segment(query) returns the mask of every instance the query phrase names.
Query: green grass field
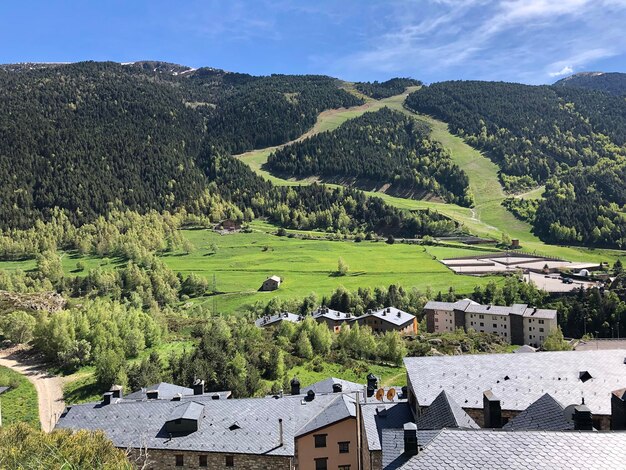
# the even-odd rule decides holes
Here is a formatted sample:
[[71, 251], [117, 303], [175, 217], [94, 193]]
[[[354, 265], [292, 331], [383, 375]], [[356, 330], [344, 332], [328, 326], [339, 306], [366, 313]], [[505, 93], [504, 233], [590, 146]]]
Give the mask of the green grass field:
[[25, 422], [38, 429], [40, 426], [38, 412], [38, 402], [37, 393], [34, 386], [22, 375], [7, 368], [0, 366], [0, 386], [9, 386], [10, 390], [0, 395], [0, 401], [3, 426], [18, 422]]

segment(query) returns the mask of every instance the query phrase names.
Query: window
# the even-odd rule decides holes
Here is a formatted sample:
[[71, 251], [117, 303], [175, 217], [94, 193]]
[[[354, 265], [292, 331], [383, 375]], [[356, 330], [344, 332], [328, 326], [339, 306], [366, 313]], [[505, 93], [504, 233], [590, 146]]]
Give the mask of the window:
[[206, 455], [200, 455], [199, 458], [199, 467], [208, 467], [208, 460]]
[[529, 331], [532, 331], [532, 327], [529, 327]]
[[315, 448], [322, 448], [326, 447], [326, 439], [327, 435], [325, 434], [321, 434], [317, 435], [314, 435]]
[[538, 320], [539, 324], [544, 324], [544, 320]]
[[437, 317], [436, 316], [434, 320], [436, 324], [437, 323], [438, 323], [439, 318]]
[[484, 327], [484, 322], [480, 322], [480, 326], [483, 327]]
[[175, 455], [175, 466], [180, 467], [184, 466], [184, 456], [179, 454], [177, 455]]
[[234, 456], [230, 455], [226, 455], [228, 456], [225, 456], [225, 466], [228, 467], [234, 467]]
[[484, 319], [484, 315], [479, 315], [479, 319]]
[[339, 453], [349, 453], [349, 446], [350, 442], [348, 441], [344, 441], [346, 442], [340, 442], [338, 443], [339, 449]]
[[544, 328], [539, 328], [539, 332], [544, 332]]
[[338, 468], [338, 470], [350, 470], [351, 465], [340, 465]]
[[540, 339], [542, 342], [544, 340], [544, 336], [540, 336], [539, 340]]
[[493, 325], [493, 328], [497, 328], [497, 324], [495, 322]]
[[327, 462], [327, 458], [316, 458], [318, 459], [314, 459], [315, 463], [315, 470], [327, 470], [328, 468]]
[[504, 336], [507, 337], [508, 336], [506, 331], [505, 333], [504, 331]]

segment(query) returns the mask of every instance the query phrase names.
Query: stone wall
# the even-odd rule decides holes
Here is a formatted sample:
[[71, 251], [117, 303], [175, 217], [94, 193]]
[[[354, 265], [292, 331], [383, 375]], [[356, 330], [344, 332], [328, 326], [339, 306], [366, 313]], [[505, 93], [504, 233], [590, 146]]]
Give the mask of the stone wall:
[[[214, 470], [227, 470], [231, 469], [244, 470], [264, 470], [268, 469], [285, 470], [294, 470], [293, 457], [246, 454], [213, 453], [171, 450], [148, 450], [147, 452], [147, 464], [143, 467], [147, 470], [182, 469], [200, 469], [204, 468]], [[132, 449], [129, 454], [129, 459], [134, 462], [142, 463], [145, 459], [145, 450], [140, 451], [136, 449]], [[201, 455], [207, 456], [207, 467], [201, 467], [199, 465]], [[176, 466], [176, 455], [183, 455], [183, 466]], [[226, 456], [232, 456], [234, 466], [226, 467]]]

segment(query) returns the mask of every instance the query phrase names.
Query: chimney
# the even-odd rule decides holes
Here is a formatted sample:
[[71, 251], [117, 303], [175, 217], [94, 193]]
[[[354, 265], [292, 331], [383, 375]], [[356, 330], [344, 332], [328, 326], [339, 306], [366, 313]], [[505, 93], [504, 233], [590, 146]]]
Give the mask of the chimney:
[[291, 395], [299, 395], [300, 393], [300, 383], [297, 377], [295, 377], [290, 381], [291, 391]]
[[308, 390], [306, 396], [306, 400], [309, 401], [313, 401], [315, 398], [315, 392], [312, 390]]
[[582, 404], [574, 407], [574, 416], [573, 414], [574, 428], [576, 430], [584, 430], [589, 431], [593, 430], [593, 426], [592, 413], [590, 409], [585, 405], [583, 397]]
[[198, 379], [196, 379], [192, 385], [194, 397], [196, 395], [203, 395], [204, 393], [204, 387], [205, 383], [204, 380]]
[[340, 383], [334, 383], [332, 387], [333, 391], [333, 393], [337, 393], [342, 392], [342, 384]]
[[282, 447], [284, 444], [283, 425], [283, 421], [282, 418], [280, 418], [278, 419], [279, 427], [279, 447]]
[[371, 372], [367, 377], [367, 384], [368, 388], [377, 389], [378, 387], [378, 378], [374, 375]]
[[157, 390], [150, 390], [146, 392], [146, 395], [147, 399], [151, 400], [154, 399], [158, 399], [159, 397], [159, 391]]
[[404, 424], [403, 428], [404, 430], [404, 454], [406, 455], [413, 456], [418, 454], [417, 428], [416, 423], [409, 422]]
[[112, 392], [105, 392], [103, 395], [102, 406], [110, 405], [112, 400], [113, 394]]
[[369, 385], [368, 384], [367, 389], [366, 396], [368, 397], [372, 397], [374, 394], [376, 390], [377, 389], [373, 387]]
[[408, 397], [408, 388], [406, 385], [404, 387], [403, 385], [401, 389], [402, 393], [402, 398], [404, 399]]
[[119, 399], [123, 398], [123, 387], [120, 385], [113, 385], [110, 390], [111, 393], [112, 391], [113, 397], [114, 398]]
[[626, 430], [626, 388], [612, 392], [611, 399], [611, 430]]
[[483, 428], [502, 428], [502, 418], [501, 403], [499, 399], [495, 396], [491, 390], [488, 390], [483, 393], [483, 405], [484, 421]]

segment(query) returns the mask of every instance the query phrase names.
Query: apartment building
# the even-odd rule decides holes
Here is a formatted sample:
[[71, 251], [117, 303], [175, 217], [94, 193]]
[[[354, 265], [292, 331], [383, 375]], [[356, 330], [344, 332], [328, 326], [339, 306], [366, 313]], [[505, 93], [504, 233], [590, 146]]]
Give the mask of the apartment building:
[[467, 299], [454, 302], [442, 302], [430, 301], [425, 305], [424, 310], [427, 320], [427, 331], [433, 333], [453, 331], [460, 327], [466, 331], [472, 329], [479, 332], [496, 334], [511, 344], [522, 345], [526, 344], [535, 347], [541, 347], [548, 334], [558, 327], [556, 310], [548, 309], [539, 309], [523, 304], [515, 304], [509, 306], [482, 305]]

